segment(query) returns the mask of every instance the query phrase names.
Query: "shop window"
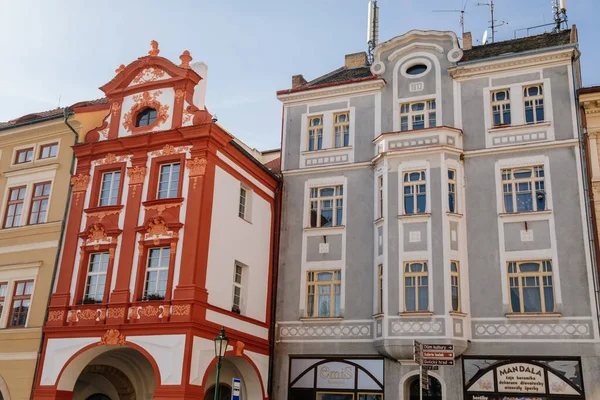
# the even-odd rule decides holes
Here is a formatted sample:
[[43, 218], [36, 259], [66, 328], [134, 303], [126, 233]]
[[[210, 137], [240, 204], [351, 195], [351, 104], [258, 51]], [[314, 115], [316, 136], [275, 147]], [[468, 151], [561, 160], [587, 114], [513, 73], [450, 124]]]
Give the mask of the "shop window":
[[148, 126], [154, 123], [157, 117], [157, 112], [155, 109], [151, 108], [145, 108], [137, 114], [136, 119], [136, 125], [134, 126], [139, 127]]
[[33, 290], [33, 280], [28, 281], [15, 282], [15, 290], [13, 294], [11, 311], [10, 324], [9, 322], [10, 327], [25, 327], [29, 310], [31, 305], [31, 297]]
[[337, 186], [329, 187], [311, 188], [310, 193], [310, 227], [329, 227], [342, 225], [343, 217], [343, 188], [342, 184]]
[[47, 215], [48, 209], [49, 199], [51, 188], [51, 182], [46, 182], [44, 183], [35, 184], [33, 190], [33, 195], [31, 203], [30, 211], [29, 224], [36, 224], [45, 223], [47, 219]]
[[427, 199], [426, 190], [426, 175], [425, 171], [412, 171], [403, 173], [403, 196], [404, 214], [410, 215], [413, 214], [421, 214], [426, 212]]
[[143, 297], [144, 300], [163, 300], [165, 297], [167, 289], [170, 255], [171, 250], [170, 247], [163, 247], [159, 248], [149, 248]]
[[321, 317], [340, 317], [341, 285], [341, 271], [335, 270], [333, 271], [311, 271], [307, 273], [306, 315], [308, 318]]
[[502, 185], [504, 202], [504, 211], [507, 213], [541, 211], [546, 210], [545, 172], [543, 166], [535, 166], [526, 168], [502, 169]]
[[[219, 395], [218, 400], [231, 400], [232, 396], [231, 391], [231, 387], [226, 384], [220, 383], [219, 386]], [[204, 398], [204, 400], [215, 400], [215, 386], [213, 386], [205, 393]]]

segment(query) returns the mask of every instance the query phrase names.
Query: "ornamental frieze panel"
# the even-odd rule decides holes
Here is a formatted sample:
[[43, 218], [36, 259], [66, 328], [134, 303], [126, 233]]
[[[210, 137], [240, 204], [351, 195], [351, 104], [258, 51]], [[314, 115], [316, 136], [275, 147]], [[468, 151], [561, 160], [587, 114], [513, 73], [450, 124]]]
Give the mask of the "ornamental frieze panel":
[[373, 324], [370, 322], [360, 322], [344, 321], [339, 323], [322, 323], [318, 322], [312, 323], [280, 323], [278, 327], [278, 333], [280, 341], [296, 341], [320, 339], [350, 340], [355, 339], [373, 339]]
[[189, 152], [192, 147], [191, 145], [187, 146], [182, 146], [176, 147], [172, 145], [168, 144], [161, 149], [162, 150], [153, 151], [147, 154], [151, 157], [156, 157], [172, 155], [185, 153]]
[[551, 321], [534, 323], [522, 321], [507, 321], [503, 320], [493, 321], [488, 320], [484, 322], [474, 322], [472, 328], [472, 335], [473, 339], [490, 339], [494, 340], [529, 339], [533, 340], [538, 339], [557, 339], [570, 340], [593, 339], [594, 337], [592, 320], [573, 320]]
[[443, 318], [436, 319], [432, 318], [408, 318], [405, 317], [397, 319], [391, 319], [389, 322], [389, 328], [390, 336], [445, 336], [445, 322]]
[[155, 66], [151, 66], [143, 69], [137, 74], [128, 86], [129, 87], [149, 82], [153, 82], [168, 79], [172, 77], [161, 68]]
[[135, 322], [149, 322], [149, 320], [159, 321], [168, 319], [170, 315], [170, 304], [146, 304], [144, 305], [138, 305], [129, 307], [128, 314], [128, 319]]
[[107, 165], [124, 162], [126, 162], [130, 160], [131, 156], [117, 156], [112, 153], [110, 153], [104, 158], [92, 161], [92, 166]]

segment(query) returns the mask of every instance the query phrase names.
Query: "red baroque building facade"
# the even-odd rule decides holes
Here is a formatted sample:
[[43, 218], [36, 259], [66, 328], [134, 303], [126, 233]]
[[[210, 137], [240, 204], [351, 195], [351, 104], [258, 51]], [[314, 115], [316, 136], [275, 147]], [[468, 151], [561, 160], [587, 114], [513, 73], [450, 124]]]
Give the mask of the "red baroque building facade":
[[118, 69], [115, 78], [102, 87], [111, 107], [101, 126], [86, 133], [84, 141], [74, 147], [76, 161], [68, 219], [55, 285], [51, 298], [34, 393], [34, 399], [211, 399], [215, 377], [214, 339], [223, 325], [231, 342], [221, 370], [222, 393], [227, 394], [233, 377], [241, 378], [245, 399], [266, 399], [270, 363], [271, 297], [277, 247], [280, 181], [239, 146], [230, 135], [215, 122], [204, 105], [207, 67], [204, 63], [189, 64], [192, 58], [186, 50], [179, 65], [159, 56], [158, 44], [154, 41], [148, 55]]

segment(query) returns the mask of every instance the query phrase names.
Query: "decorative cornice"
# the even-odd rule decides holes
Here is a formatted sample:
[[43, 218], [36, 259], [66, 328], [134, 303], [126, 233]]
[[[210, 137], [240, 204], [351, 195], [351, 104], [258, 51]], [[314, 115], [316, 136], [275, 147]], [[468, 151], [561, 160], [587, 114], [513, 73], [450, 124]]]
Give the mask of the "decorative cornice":
[[517, 53], [513, 57], [505, 59], [493, 61], [488, 61], [482, 60], [481, 63], [476, 63], [465, 65], [461, 65], [447, 69], [452, 78], [471, 78], [475, 76], [489, 73], [520, 68], [524, 66], [532, 66], [542, 64], [547, 64], [553, 62], [564, 62], [572, 60], [575, 50], [571, 49], [562, 50], [530, 56], [521, 56]]
[[382, 89], [385, 85], [385, 81], [381, 78], [376, 80], [369, 80], [364, 82], [352, 83], [344, 85], [334, 86], [325, 88], [310, 90], [287, 94], [278, 95], [277, 98], [284, 103], [291, 103], [306, 100], [311, 100], [325, 97], [329, 97], [344, 94], [353, 94]]
[[582, 104], [585, 111], [585, 114], [588, 115], [600, 113], [600, 100], [591, 100], [587, 101], [582, 101]]

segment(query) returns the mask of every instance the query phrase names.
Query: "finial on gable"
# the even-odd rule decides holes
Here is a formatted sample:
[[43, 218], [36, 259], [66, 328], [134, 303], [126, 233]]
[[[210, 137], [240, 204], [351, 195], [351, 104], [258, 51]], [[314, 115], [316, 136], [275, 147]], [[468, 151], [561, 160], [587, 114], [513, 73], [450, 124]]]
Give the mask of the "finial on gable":
[[117, 74], [124, 70], [125, 69], [125, 65], [123, 64], [122, 64], [115, 70], [115, 74], [116, 72]]
[[192, 61], [192, 58], [189, 51], [187, 50], [185, 50], [179, 57], [181, 61], [180, 67], [185, 68], [191, 68], [189, 63]]
[[158, 42], [154, 40], [153, 39], [150, 43], [151, 47], [151, 50], [147, 51], [150, 56], [159, 56], [157, 55], [161, 52], [160, 51], [158, 47]]

